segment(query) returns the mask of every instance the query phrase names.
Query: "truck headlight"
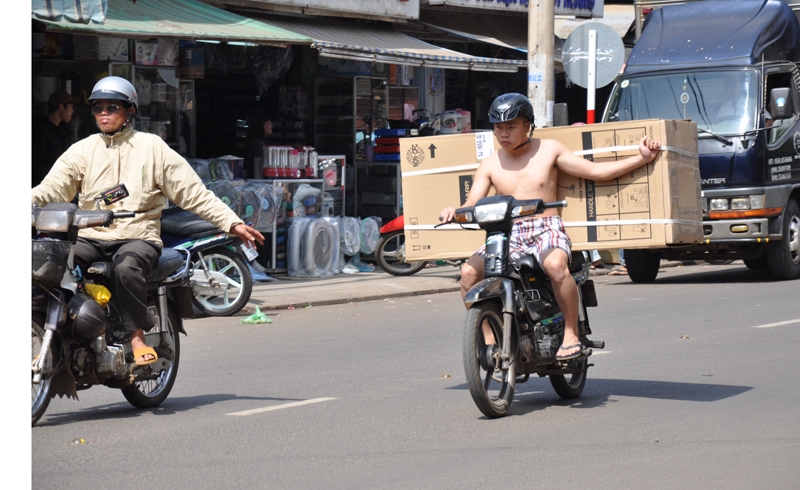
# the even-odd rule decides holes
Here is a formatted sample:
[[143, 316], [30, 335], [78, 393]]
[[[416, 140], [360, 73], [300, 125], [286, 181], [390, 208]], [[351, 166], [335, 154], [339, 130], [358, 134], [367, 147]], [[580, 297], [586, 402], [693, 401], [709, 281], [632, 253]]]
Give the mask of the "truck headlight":
[[709, 211], [723, 211], [728, 209], [728, 199], [711, 199]]
[[746, 197], [741, 198], [735, 198], [731, 199], [730, 205], [730, 209], [735, 210], [744, 210], [749, 209], [750, 205], [750, 199]]
[[763, 209], [765, 206], [765, 195], [751, 195], [749, 197], [750, 205], [750, 209]]

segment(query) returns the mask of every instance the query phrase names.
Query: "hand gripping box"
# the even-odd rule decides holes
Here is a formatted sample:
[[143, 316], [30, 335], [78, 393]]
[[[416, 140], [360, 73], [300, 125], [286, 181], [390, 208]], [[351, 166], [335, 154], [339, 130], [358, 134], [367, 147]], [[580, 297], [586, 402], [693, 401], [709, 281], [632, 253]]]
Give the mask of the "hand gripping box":
[[[567, 199], [568, 206], [560, 210], [575, 250], [634, 248], [660, 248], [669, 245], [698, 243], [702, 241], [702, 218], [696, 130], [696, 124], [690, 121], [642, 120], [614, 123], [536, 129], [534, 137], [559, 140], [577, 155], [601, 163], [638, 154], [639, 140], [646, 134], [661, 142], [662, 148], [654, 161], [612, 181], [597, 182], [559, 173], [557, 199]], [[457, 206], [464, 202], [479, 162], [499, 147], [490, 131], [489, 132], [400, 139], [402, 181], [406, 236], [406, 252], [408, 260], [431, 260], [468, 257], [484, 243], [484, 231], [463, 230], [455, 224], [435, 229], [441, 209], [447, 206]]]

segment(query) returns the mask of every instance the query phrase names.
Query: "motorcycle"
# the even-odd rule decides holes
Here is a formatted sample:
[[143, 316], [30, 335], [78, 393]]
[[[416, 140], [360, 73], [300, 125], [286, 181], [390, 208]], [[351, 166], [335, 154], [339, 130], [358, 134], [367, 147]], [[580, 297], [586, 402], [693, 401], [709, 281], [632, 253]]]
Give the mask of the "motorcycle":
[[[532, 374], [548, 377], [556, 393], [563, 399], [579, 398], [585, 385], [592, 348], [603, 349], [606, 345], [601, 341], [592, 341], [587, 338], [591, 333], [586, 307], [598, 306], [593, 282], [589, 277], [589, 264], [580, 252], [573, 252], [569, 271], [578, 286], [578, 326], [580, 342], [584, 347], [578, 358], [567, 360], [556, 360], [556, 353], [562, 343], [565, 324], [562, 312], [556, 301], [551, 280], [533, 257], [525, 255], [513, 264], [509, 259], [509, 240], [515, 218], [539, 215], [547, 209], [566, 206], [566, 201], [547, 203], [539, 199], [517, 200], [510, 196], [493, 196], [479, 200], [475, 206], [457, 208], [454, 221], [462, 225], [474, 224], [487, 232], [483, 278], [468, 291], [464, 301], [472, 304], [468, 311], [463, 338], [463, 363], [470, 393], [479, 410], [490, 419], [504, 416], [511, 407], [516, 383], [526, 382]], [[483, 330], [484, 321], [488, 322], [496, 341], [491, 345], [486, 345]]]
[[252, 293], [253, 280], [247, 263], [240, 253], [241, 240], [235, 236], [227, 234], [209, 222], [190, 212], [179, 208], [171, 208], [163, 211], [161, 221], [161, 235], [165, 246], [178, 250], [185, 250], [191, 253], [194, 272], [191, 279], [192, 301], [198, 309], [212, 316], [228, 316], [239, 312], [248, 302]]
[[[409, 276], [415, 274], [426, 267], [428, 262], [423, 260], [419, 261], [407, 261], [405, 255], [404, 216], [401, 215], [383, 225], [380, 229], [380, 237], [374, 253], [375, 259], [383, 270], [390, 274], [397, 276]], [[460, 266], [464, 261], [460, 259], [458, 260], [445, 260], [444, 263], [455, 266]]]
[[[158, 266], [146, 277], [148, 310], [154, 326], [145, 332], [145, 340], [158, 354], [157, 362], [144, 366], [135, 365], [129, 339], [124, 329], [119, 309], [110, 294], [111, 262], [95, 262], [85, 271], [74, 264], [72, 246], [77, 243], [78, 229], [111, 225], [116, 219], [132, 217], [135, 213], [94, 210], [82, 210], [72, 203], [52, 203], [42, 207], [32, 207], [32, 366], [32, 424], [36, 423], [46, 411], [51, 399], [57, 395], [77, 399], [77, 392], [98, 384], [120, 389], [126, 400], [137, 408], [151, 408], [160, 405], [168, 396], [176, 379], [180, 356], [179, 332], [185, 334], [183, 319], [193, 317], [189, 279], [192, 272], [189, 252], [164, 248]], [[109, 205], [115, 199], [105, 199]]]

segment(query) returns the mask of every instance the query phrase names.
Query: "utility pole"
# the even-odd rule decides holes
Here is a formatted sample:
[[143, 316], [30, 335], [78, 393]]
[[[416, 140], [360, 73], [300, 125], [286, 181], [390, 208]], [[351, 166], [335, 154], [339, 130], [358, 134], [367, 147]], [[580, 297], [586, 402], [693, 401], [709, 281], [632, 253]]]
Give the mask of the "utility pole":
[[527, 95], [533, 106], [536, 127], [553, 126], [554, 86], [554, 8], [555, 0], [528, 0], [528, 91]]

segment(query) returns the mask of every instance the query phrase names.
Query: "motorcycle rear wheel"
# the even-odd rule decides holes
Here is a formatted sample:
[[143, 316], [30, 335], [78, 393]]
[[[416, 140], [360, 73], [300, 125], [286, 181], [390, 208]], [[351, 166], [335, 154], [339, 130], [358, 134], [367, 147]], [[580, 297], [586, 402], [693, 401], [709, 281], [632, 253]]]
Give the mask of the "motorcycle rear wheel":
[[405, 256], [404, 230], [398, 230], [386, 234], [380, 237], [375, 250], [375, 257], [380, 267], [386, 272], [392, 275], [399, 276], [410, 276], [420, 271], [427, 265], [427, 261], [406, 261]]
[[563, 399], [574, 399], [580, 396], [584, 388], [586, 381], [587, 359], [584, 357], [579, 360], [579, 371], [570, 375], [568, 380], [566, 375], [550, 375], [548, 376], [552, 386], [558, 395]]
[[[167, 359], [168, 364], [155, 379], [147, 379], [135, 382], [121, 390], [127, 401], [136, 408], [152, 408], [161, 404], [168, 396], [174, 384], [179, 366], [180, 352], [180, 341], [178, 333], [179, 318], [169, 305], [168, 310], [167, 332], [161, 332], [158, 344], [154, 345], [148, 342], [157, 352], [159, 357], [158, 363], [167, 355], [172, 354], [172, 360]], [[159, 332], [159, 326], [155, 326], [144, 333], [146, 337]]]
[[[52, 349], [46, 363], [44, 375], [38, 384], [32, 384], [32, 425], [34, 425], [44, 414], [50, 402], [51, 398], [50, 394], [51, 380], [50, 376], [53, 365]], [[37, 313], [33, 313], [32, 318], [32, 364], [41, 354], [41, 350], [44, 333], [44, 317]]]
[[[488, 320], [494, 334], [497, 345], [502, 345], [502, 331], [503, 319], [501, 311], [496, 304], [489, 302], [481, 302], [474, 305], [469, 309], [465, 323], [463, 346], [463, 360], [466, 378], [470, 393], [476, 405], [483, 414], [490, 418], [497, 418], [506, 415], [513, 400], [515, 384], [515, 372], [513, 362], [508, 370], [496, 369], [488, 365], [487, 347], [485, 343], [481, 325], [484, 319]], [[511, 357], [515, 356], [516, 350], [512, 342]]]
[[[227, 277], [228, 289], [220, 296], [193, 294], [193, 301], [196, 307], [211, 316], [229, 316], [239, 312], [249, 301], [252, 291], [253, 280], [245, 261], [236, 253], [224, 248], [217, 248], [204, 254], [205, 263], [209, 270], [222, 273]], [[194, 270], [203, 270], [198, 258], [194, 263]]]

